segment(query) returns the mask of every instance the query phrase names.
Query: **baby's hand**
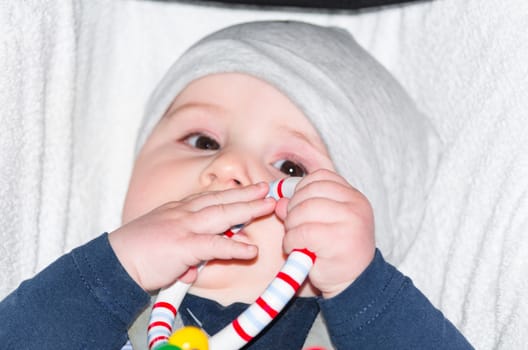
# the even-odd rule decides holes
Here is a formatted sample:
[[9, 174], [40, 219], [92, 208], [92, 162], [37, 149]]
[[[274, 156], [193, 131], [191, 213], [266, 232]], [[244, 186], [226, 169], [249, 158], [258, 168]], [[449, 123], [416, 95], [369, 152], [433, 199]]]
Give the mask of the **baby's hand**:
[[374, 226], [373, 212], [369, 202], [364, 195], [350, 185], [340, 176], [330, 170], [318, 170], [306, 176], [297, 186], [295, 193], [291, 199], [282, 199], [277, 203], [276, 212], [279, 217], [284, 220], [286, 234], [283, 243], [285, 252], [289, 253], [296, 248], [306, 248], [315, 253], [317, 257], [309, 276], [311, 283], [327, 298], [337, 295], [353, 282], [365, 269], [373, 259], [375, 251]]
[[122, 265], [135, 281], [145, 290], [152, 291], [171, 285], [179, 278], [188, 283], [193, 282], [197, 275], [195, 266], [204, 261], [215, 259], [253, 259], [257, 254], [257, 247], [226, 238], [219, 234], [238, 224], [272, 213], [275, 207], [275, 200], [271, 198], [265, 199], [268, 189], [268, 184], [260, 183], [242, 188], [223, 191], [201, 193], [176, 202], [169, 202], [130, 222], [109, 234], [110, 243]]

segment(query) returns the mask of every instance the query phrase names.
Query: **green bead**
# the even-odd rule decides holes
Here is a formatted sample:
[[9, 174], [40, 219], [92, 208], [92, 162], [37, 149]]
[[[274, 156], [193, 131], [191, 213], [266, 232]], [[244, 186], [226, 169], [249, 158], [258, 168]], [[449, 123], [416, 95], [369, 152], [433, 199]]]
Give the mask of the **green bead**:
[[155, 348], [155, 350], [181, 350], [181, 348], [177, 346], [172, 344], [167, 343], [162, 345], [161, 345]]

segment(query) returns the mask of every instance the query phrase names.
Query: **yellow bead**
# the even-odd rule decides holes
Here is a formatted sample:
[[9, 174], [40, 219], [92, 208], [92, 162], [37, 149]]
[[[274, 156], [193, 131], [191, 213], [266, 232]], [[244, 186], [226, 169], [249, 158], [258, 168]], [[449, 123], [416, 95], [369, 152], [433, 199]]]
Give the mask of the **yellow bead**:
[[183, 350], [208, 350], [208, 338], [204, 331], [197, 327], [193, 326], [186, 326], [174, 332], [168, 339], [168, 343], [179, 347]]

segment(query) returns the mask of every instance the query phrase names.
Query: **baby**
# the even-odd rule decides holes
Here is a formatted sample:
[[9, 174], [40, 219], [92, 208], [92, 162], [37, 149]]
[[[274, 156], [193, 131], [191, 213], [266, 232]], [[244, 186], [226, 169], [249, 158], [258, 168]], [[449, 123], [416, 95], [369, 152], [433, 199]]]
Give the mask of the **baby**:
[[[472, 348], [461, 334], [413, 285], [410, 280], [385, 261], [375, 242], [390, 255], [397, 253], [399, 236], [416, 228], [411, 219], [427, 188], [427, 161], [434, 158], [434, 135], [398, 84], [345, 31], [296, 22], [255, 22], [232, 26], [208, 36], [192, 47], [172, 66], [152, 96], [138, 141], [138, 152], [123, 210], [123, 226], [67, 254], [34, 278], [25, 282], [0, 305], [0, 314], [13, 318], [5, 331], [0, 331], [0, 340], [12, 345], [26, 330], [19, 328], [29, 319], [14, 313], [15, 309], [29, 306], [45, 324], [44, 330], [31, 331], [47, 335], [44, 348], [79, 348], [118, 349], [126, 342], [126, 331], [141, 311], [147, 316], [149, 295], [179, 280], [193, 284], [181, 306], [177, 324], [196, 324], [212, 335], [225, 326], [261, 294], [294, 248], [306, 248], [317, 256], [306, 282], [282, 313], [246, 346], [251, 349], [300, 349], [309, 345], [340, 349]], [[303, 177], [290, 200], [266, 198], [270, 181], [289, 176]], [[146, 347], [144, 316], [139, 318], [129, 333], [135, 350]], [[242, 222], [246, 226], [229, 240], [220, 234]], [[56, 337], [68, 325], [68, 342]], [[198, 274], [197, 265], [208, 260], [206, 267]]]

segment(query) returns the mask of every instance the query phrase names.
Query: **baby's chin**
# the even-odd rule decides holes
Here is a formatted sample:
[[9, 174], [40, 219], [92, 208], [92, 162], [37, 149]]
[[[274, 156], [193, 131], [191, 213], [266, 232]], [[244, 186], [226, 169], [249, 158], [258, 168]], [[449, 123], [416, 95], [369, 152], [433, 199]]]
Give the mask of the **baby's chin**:
[[[229, 305], [236, 302], [251, 303], [263, 292], [277, 272], [272, 273], [268, 270], [263, 270], [261, 266], [253, 261], [212, 261], [207, 264], [205, 268], [201, 271], [197, 279], [190, 288], [190, 293], [206, 298], [214, 300], [223, 305]], [[278, 266], [277, 271], [281, 268]]]
[[[213, 300], [225, 306], [238, 302], [249, 304], [253, 303], [264, 291], [279, 271], [284, 261], [277, 262], [263, 266], [250, 262], [244, 261], [218, 262], [214, 261], [209, 263], [202, 271], [195, 282], [190, 289], [190, 293], [201, 297]], [[319, 294], [315, 288], [309, 283], [305, 282], [296, 294], [302, 297], [311, 297]]]

